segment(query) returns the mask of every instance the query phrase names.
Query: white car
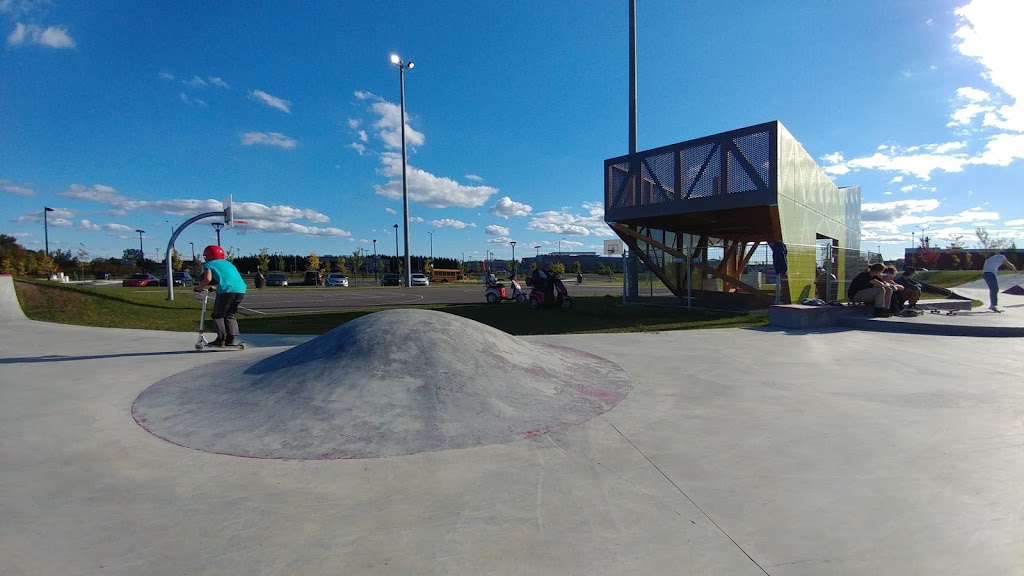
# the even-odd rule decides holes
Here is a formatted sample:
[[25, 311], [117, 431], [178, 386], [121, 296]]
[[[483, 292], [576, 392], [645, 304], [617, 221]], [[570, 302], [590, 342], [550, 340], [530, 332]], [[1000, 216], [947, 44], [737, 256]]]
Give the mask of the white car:
[[334, 286], [349, 287], [349, 278], [341, 273], [332, 273], [327, 276], [325, 282], [326, 286]]
[[424, 274], [420, 273], [412, 273], [411, 276], [411, 286], [429, 286], [429, 280]]

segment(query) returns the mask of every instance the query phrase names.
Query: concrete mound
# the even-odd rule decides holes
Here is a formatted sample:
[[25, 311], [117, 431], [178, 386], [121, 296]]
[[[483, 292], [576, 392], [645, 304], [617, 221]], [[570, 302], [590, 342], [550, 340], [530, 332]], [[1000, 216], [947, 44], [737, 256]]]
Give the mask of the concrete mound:
[[239, 353], [229, 360], [182, 372], [157, 383], [141, 393], [131, 409], [137, 422], [150, 432], [175, 444], [210, 452], [258, 458], [303, 459], [374, 458], [511, 442], [578, 424], [603, 413], [625, 398], [632, 386], [625, 372], [613, 362], [572, 348], [528, 342], [480, 323], [445, 313], [422, 310], [388, 310], [361, 317], [312, 340], [276, 355]]
[[1023, 296], [1024, 296], [1024, 287], [1018, 284], [1010, 287], [1002, 292], [1005, 294]]
[[19, 320], [25, 320], [26, 318], [18, 300], [14, 289], [13, 278], [9, 275], [0, 275], [0, 320], [4, 321]]

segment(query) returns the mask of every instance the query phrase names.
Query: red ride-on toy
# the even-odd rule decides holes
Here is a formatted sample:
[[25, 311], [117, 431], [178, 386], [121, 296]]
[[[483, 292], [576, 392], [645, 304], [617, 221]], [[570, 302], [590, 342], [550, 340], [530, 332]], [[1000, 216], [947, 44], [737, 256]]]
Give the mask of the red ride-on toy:
[[546, 291], [543, 287], [539, 288], [531, 283], [531, 291], [528, 300], [529, 304], [532, 309], [537, 309], [547, 305], [549, 306], [556, 305], [564, 309], [569, 309], [573, 307], [572, 299], [568, 294], [560, 275], [553, 274], [548, 277], [548, 282], [551, 291]]

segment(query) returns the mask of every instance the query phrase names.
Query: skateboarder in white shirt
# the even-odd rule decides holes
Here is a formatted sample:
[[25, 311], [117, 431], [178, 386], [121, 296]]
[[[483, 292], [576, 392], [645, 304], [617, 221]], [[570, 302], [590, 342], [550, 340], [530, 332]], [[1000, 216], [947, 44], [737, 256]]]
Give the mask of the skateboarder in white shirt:
[[997, 307], [999, 287], [997, 276], [997, 271], [1004, 265], [1008, 266], [1011, 270], [1016, 270], [1013, 264], [1007, 259], [1005, 250], [986, 259], [983, 266], [983, 277], [990, 291], [990, 305], [989, 309], [995, 312], [1001, 312]]

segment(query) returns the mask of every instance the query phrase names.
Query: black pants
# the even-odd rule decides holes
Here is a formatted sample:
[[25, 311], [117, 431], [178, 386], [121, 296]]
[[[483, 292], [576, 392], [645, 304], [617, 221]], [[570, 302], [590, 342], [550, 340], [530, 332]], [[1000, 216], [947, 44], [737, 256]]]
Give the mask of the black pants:
[[235, 319], [235, 314], [244, 297], [244, 293], [219, 293], [216, 297], [212, 315], [219, 339], [226, 340], [233, 340], [239, 335], [238, 325]]

